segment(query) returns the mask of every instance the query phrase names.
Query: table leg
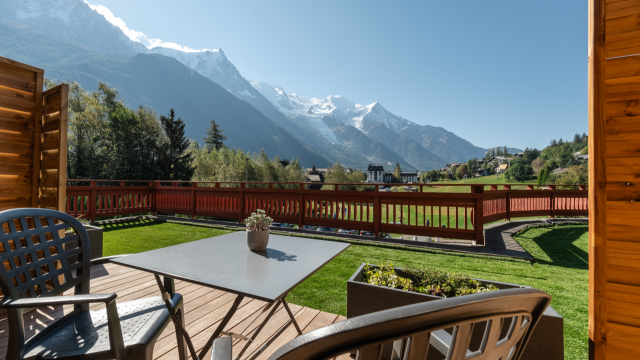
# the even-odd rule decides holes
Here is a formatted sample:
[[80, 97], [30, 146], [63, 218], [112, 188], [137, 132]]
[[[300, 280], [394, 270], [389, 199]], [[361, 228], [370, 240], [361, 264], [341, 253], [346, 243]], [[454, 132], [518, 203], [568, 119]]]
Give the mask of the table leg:
[[238, 295], [235, 300], [231, 307], [223, 319], [214, 332], [201, 351], [198, 357], [199, 359], [203, 359], [206, 354], [210, 349], [212, 345], [214, 340], [218, 337], [227, 325], [231, 318], [233, 316], [242, 300], [244, 299], [244, 296]]
[[167, 290], [175, 292], [173, 279], [165, 277], [164, 285], [159, 276], [160, 275], [154, 274], [155, 279], [157, 284], [160, 289], [162, 296], [162, 298], [174, 324], [175, 328], [180, 360], [186, 360], [186, 356], [184, 348], [185, 344], [194, 359], [197, 355], [197, 354], [194, 348], [189, 335], [183, 325], [185, 322], [184, 313], [184, 309], [179, 309], [178, 315], [170, 302], [171, 296]]
[[[236, 357], [235, 360], [239, 360], [240, 358], [248, 348], [254, 339], [256, 339], [258, 335], [263, 328], [269, 320], [273, 315], [277, 309], [279, 304], [282, 301], [278, 301], [272, 306], [271, 310], [265, 319], [259, 326], [256, 330], [251, 337], [251, 338]], [[269, 306], [268, 304], [267, 309]]]
[[283, 305], [287, 312], [289, 316], [299, 335], [302, 335], [302, 332], [297, 322], [288, 305], [288, 304], [284, 298], [282, 301]]

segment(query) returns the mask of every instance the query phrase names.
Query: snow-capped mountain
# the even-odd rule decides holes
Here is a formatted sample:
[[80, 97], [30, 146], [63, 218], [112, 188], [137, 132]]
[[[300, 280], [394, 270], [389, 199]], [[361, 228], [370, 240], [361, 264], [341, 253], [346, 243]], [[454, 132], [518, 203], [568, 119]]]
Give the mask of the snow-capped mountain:
[[256, 89], [276, 107], [289, 118], [306, 121], [320, 132], [327, 140], [335, 141], [335, 136], [324, 119], [331, 118], [347, 126], [352, 126], [365, 133], [376, 124], [382, 124], [390, 130], [396, 133], [408, 120], [393, 114], [386, 110], [378, 101], [368, 105], [357, 104], [342, 96], [331, 96], [321, 99], [308, 97], [298, 94], [287, 94], [283, 88], [278, 86], [273, 86], [265, 82], [251, 81], [251, 85]]
[[133, 55], [146, 50], [145, 46], [138, 42], [133, 41], [128, 37], [117, 27], [112, 24], [102, 15], [91, 9], [89, 5], [81, 0], [1, 0], [0, 5], [0, 16], [7, 19], [19, 21], [45, 29], [54, 34], [61, 35], [70, 40], [86, 46], [91, 49], [106, 54], [112, 54]]
[[[257, 81], [250, 82], [245, 79], [221, 49], [207, 49], [195, 50], [181, 45], [147, 37], [144, 33], [128, 28], [124, 21], [116, 16], [106, 7], [81, 0], [1, 0], [0, 5], [0, 17], [33, 25], [82, 45], [101, 54], [133, 56], [137, 54], [158, 54], [173, 58], [221, 86], [236, 97], [242, 99], [265, 115], [269, 119], [293, 134], [331, 161], [359, 158], [353, 164], [368, 161], [390, 163], [404, 160], [416, 169], [427, 169], [441, 166], [447, 162], [459, 162], [475, 156], [482, 157], [486, 151], [444, 129], [425, 125], [419, 125], [390, 112], [377, 102], [367, 105], [357, 104], [341, 96], [329, 96], [323, 99], [311, 98], [294, 93], [288, 94], [280, 87]], [[53, 55], [44, 63], [53, 63], [72, 58], [68, 57], [55, 59]]]

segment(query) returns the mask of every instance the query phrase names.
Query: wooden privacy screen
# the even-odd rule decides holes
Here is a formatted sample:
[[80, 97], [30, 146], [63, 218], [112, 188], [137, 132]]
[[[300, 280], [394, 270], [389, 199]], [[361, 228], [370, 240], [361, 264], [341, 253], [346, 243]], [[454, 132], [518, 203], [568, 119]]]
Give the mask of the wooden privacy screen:
[[43, 70], [0, 57], [0, 211], [19, 207], [44, 207], [64, 211], [65, 187], [66, 183], [67, 109], [68, 85], [62, 85], [43, 93]]
[[634, 359], [640, 356], [640, 153], [640, 0], [590, 0], [589, 17], [589, 199], [590, 216], [589, 233], [589, 322], [590, 356], [595, 359]]

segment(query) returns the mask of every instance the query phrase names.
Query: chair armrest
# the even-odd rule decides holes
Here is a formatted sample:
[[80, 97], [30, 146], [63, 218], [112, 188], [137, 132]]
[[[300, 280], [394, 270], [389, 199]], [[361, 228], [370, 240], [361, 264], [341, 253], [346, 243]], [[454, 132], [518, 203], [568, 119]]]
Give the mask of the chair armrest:
[[232, 337], [220, 337], [214, 340], [213, 345], [211, 352], [211, 360], [232, 360]]
[[26, 308], [47, 306], [77, 304], [98, 303], [109, 304], [115, 300], [118, 295], [114, 293], [109, 294], [84, 294], [80, 295], [58, 296], [47, 297], [29, 298], [13, 300], [8, 300], [2, 304], [1, 308]]
[[91, 260], [91, 266], [98, 265], [110, 262], [111, 260], [122, 257], [128, 256], [130, 254], [121, 254], [123, 255], [118, 255], [103, 257], [98, 258], [94, 259]]

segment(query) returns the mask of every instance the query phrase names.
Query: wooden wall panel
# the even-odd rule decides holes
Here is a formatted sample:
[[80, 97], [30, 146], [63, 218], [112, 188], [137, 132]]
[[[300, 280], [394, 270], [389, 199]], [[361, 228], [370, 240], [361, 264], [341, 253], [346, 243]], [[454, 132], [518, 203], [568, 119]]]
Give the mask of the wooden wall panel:
[[[590, 212], [590, 268], [589, 317], [590, 357], [594, 359], [607, 359], [640, 358], [640, 128], [640, 0], [590, 0], [589, 130], [590, 150], [590, 190], [600, 188], [606, 193], [606, 201], [594, 193], [589, 196], [601, 212]], [[601, 53], [605, 54], [604, 69], [592, 63], [601, 59]], [[592, 229], [601, 230], [596, 234], [591, 234]], [[593, 79], [604, 79], [604, 81], [590, 81]]]
[[43, 106], [37, 106], [37, 93], [36, 86], [38, 78], [42, 78], [42, 70], [6, 59], [0, 57], [0, 211], [11, 208], [32, 206], [33, 200], [33, 193], [32, 189], [34, 165], [35, 122], [37, 110]]
[[44, 92], [43, 88], [44, 74], [43, 70], [0, 57], [0, 211], [20, 207], [44, 207], [64, 211], [66, 180], [68, 85], [62, 85]]
[[43, 119], [41, 127], [42, 140], [41, 145], [39, 193], [39, 203], [40, 207], [65, 211], [66, 197], [66, 175], [67, 151], [68, 85], [63, 84], [44, 92], [43, 97]]

